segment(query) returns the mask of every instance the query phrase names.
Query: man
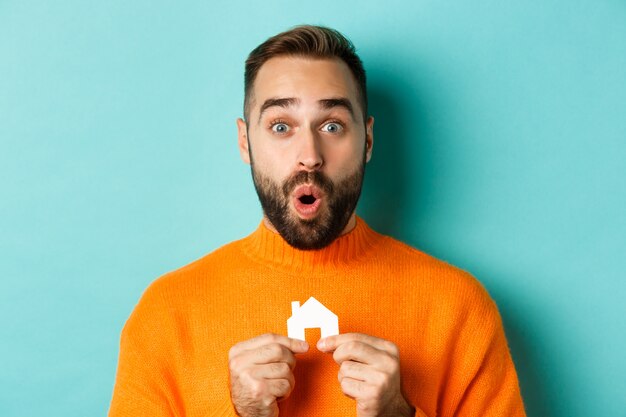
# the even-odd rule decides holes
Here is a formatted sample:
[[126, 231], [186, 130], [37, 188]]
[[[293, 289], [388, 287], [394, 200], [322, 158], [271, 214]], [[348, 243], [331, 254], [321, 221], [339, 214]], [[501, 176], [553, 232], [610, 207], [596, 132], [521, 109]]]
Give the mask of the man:
[[[265, 215], [257, 231], [163, 277], [149, 286], [124, 327], [116, 383], [109, 416], [293, 416], [525, 416], [517, 378], [496, 306], [481, 285], [468, 274], [370, 229], [355, 213], [365, 169], [372, 153], [374, 119], [368, 115], [365, 73], [352, 44], [339, 33], [324, 27], [301, 26], [272, 37], [252, 51], [246, 63], [244, 118], [237, 120], [238, 143], [242, 159], [251, 166], [253, 180]], [[284, 335], [293, 300], [306, 300], [312, 295], [338, 316], [341, 334], [322, 338], [314, 345]]]

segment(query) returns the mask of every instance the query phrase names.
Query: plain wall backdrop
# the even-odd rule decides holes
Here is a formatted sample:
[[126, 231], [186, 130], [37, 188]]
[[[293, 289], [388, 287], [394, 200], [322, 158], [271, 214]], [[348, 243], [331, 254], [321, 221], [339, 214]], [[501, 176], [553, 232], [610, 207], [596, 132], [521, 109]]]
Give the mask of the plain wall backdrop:
[[121, 328], [146, 286], [159, 276], [253, 231], [262, 216], [247, 166], [241, 162], [237, 151], [235, 119], [242, 114], [244, 61], [250, 50], [271, 35], [302, 23], [330, 25], [346, 34], [355, 44], [368, 72], [371, 113], [376, 118], [374, 152], [358, 212], [371, 226], [473, 273], [485, 286], [499, 305], [529, 416], [544, 417], [626, 416], [626, 284], [623, 277], [626, 266], [626, 1], [533, 0], [521, 2], [479, 0], [259, 2], [245, 1], [0, 1], [0, 416], [105, 416], [112, 394]]

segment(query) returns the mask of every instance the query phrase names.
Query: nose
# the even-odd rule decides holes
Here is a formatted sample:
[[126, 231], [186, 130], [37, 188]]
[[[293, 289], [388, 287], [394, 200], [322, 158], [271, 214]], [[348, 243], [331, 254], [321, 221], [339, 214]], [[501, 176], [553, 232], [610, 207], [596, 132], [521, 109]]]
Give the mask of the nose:
[[298, 168], [310, 171], [320, 169], [324, 162], [321, 150], [321, 145], [315, 131], [309, 130], [307, 129], [302, 135], [300, 139], [301, 144], [298, 157]]

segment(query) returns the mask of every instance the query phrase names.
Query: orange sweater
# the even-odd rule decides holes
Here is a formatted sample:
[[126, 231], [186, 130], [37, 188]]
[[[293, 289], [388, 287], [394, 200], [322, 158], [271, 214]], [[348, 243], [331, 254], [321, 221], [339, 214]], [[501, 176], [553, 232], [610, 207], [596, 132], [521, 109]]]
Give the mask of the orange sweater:
[[[393, 239], [373, 231], [358, 217], [357, 227], [321, 251], [298, 251], [262, 224], [251, 236], [227, 245], [196, 261], [155, 281], [145, 292], [123, 329], [118, 369], [109, 417], [172, 416], [199, 417], [235, 415], [230, 399], [228, 377], [228, 350], [236, 343], [267, 332], [287, 334], [286, 321], [291, 315], [291, 301], [303, 302], [312, 295], [338, 316], [340, 333], [361, 332], [392, 341], [399, 347], [403, 390], [408, 401], [418, 409], [417, 416], [516, 417], [525, 415], [516, 375], [497, 308], [483, 287], [470, 275]], [[338, 366], [329, 355], [316, 350], [318, 333], [307, 335], [311, 350], [297, 357], [294, 390], [289, 398], [279, 404], [281, 416], [356, 416], [355, 402], [342, 394], [337, 378]]]

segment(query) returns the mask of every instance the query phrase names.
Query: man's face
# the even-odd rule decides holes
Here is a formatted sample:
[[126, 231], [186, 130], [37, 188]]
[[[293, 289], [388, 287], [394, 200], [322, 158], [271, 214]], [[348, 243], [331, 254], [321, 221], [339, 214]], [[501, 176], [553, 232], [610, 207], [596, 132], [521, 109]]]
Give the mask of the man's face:
[[328, 245], [350, 226], [361, 189], [365, 163], [371, 158], [373, 117], [364, 122], [354, 79], [347, 65], [340, 60], [316, 59], [297, 57], [277, 57], [269, 60], [261, 67], [255, 80], [249, 107], [248, 123], [238, 119], [239, 146], [242, 159], [251, 164], [254, 183], [267, 219], [289, 244], [300, 249], [318, 249]]

